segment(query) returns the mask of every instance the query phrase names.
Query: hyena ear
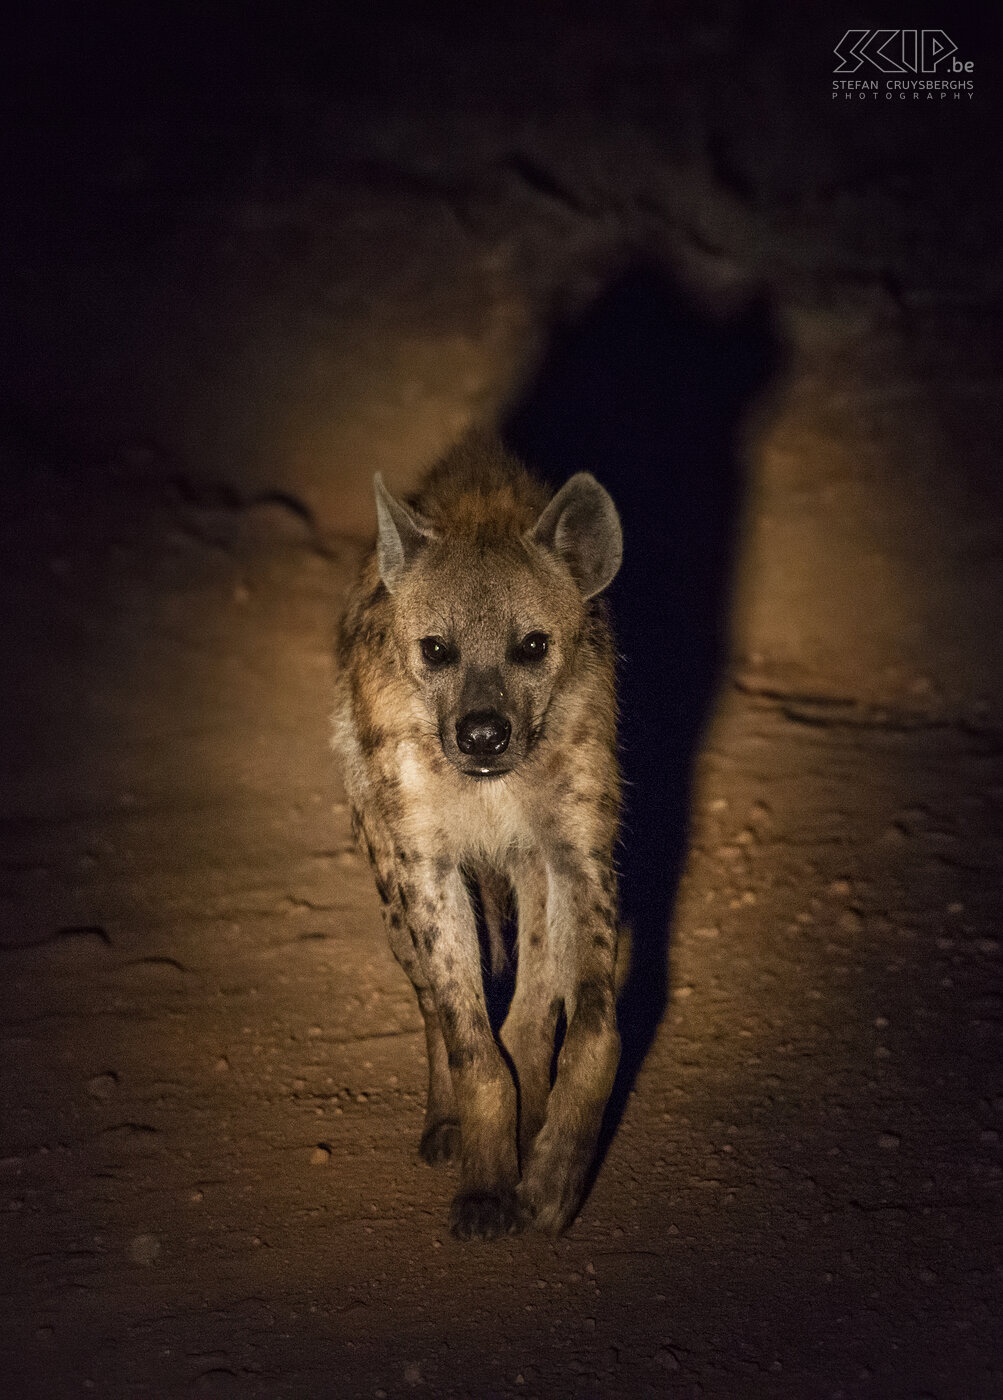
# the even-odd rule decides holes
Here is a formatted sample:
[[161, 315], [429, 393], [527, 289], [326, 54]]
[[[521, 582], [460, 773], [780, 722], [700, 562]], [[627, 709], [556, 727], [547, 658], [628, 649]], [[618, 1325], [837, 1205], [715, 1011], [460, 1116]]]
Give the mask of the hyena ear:
[[621, 523], [611, 496], [590, 473], [574, 474], [557, 493], [542, 513], [530, 534], [531, 539], [556, 554], [568, 565], [585, 599], [591, 598], [607, 587], [619, 570], [623, 551]]
[[436, 538], [436, 532], [429, 522], [389, 493], [384, 484], [381, 474], [377, 472], [373, 479], [378, 520], [377, 559], [380, 577], [390, 593], [394, 592], [404, 573], [424, 545], [430, 540]]

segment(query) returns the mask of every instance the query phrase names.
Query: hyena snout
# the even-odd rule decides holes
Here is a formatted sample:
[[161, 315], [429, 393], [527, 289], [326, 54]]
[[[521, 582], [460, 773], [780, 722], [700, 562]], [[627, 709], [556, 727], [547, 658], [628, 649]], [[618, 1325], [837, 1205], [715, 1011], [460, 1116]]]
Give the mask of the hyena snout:
[[497, 757], [507, 749], [511, 735], [511, 722], [495, 710], [476, 710], [467, 714], [456, 723], [456, 740], [459, 750], [465, 755], [484, 758]]

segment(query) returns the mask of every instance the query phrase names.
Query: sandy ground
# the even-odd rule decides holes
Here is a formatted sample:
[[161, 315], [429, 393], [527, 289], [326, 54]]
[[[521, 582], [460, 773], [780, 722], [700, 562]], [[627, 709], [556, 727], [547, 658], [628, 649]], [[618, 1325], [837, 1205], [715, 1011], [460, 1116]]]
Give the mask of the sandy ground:
[[[19, 1400], [77, 1397], [679, 1397], [684, 1400], [997, 1400], [1003, 1393], [1001, 877], [1003, 873], [1003, 407], [999, 167], [989, 37], [960, 11], [935, 15], [978, 66], [972, 104], [874, 106], [831, 99], [832, 47], [845, 27], [828, 6], [681, 5], [668, 26], [646, 4], [506, 7], [497, 24], [393, 7], [386, 23], [291, 0], [280, 15], [152, 3], [123, 17], [112, 3], [44, 27], [34, 50], [11, 43], [0, 142], [0, 574], [4, 619], [0, 758], [1, 1394]], [[355, 853], [327, 735], [334, 617], [372, 520], [371, 471], [401, 488], [472, 423], [496, 421], [557, 480], [579, 466], [597, 471], [622, 507], [628, 552], [613, 593], [623, 660], [623, 744], [631, 797], [620, 858], [637, 947], [621, 1016], [627, 1053], [594, 1190], [566, 1237], [459, 1245], [445, 1227], [453, 1181], [417, 1161], [426, 1069], [414, 996], [387, 949], [371, 879]]]
[[326, 743], [330, 624], [356, 548], [319, 546], [292, 511], [274, 504], [238, 511], [129, 497], [73, 510], [65, 481], [39, 473], [23, 511], [9, 512], [6, 542], [35, 604], [12, 618], [35, 665], [8, 678], [36, 765], [4, 782], [4, 1215], [4, 1372], [7, 1395], [378, 1395], [993, 1396], [1000, 1394], [1000, 1034], [998, 889], [1003, 763], [995, 737], [968, 726], [895, 722], [728, 686], [699, 761], [688, 856], [672, 926], [669, 1002], [585, 1210], [565, 1239], [459, 1245], [444, 1226], [452, 1182], [416, 1160], [424, 1087], [423, 1040], [410, 988], [386, 948], [370, 875], [351, 848], [346, 811]]

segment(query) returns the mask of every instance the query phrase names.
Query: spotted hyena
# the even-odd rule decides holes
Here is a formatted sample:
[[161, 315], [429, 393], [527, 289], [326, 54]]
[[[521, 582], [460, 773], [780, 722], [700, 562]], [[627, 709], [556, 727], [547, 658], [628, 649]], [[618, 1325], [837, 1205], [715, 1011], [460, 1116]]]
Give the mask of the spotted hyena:
[[[462, 1238], [511, 1232], [528, 1221], [555, 1233], [567, 1226], [579, 1207], [619, 1057], [614, 980], [618, 935], [616, 876], [613, 862], [620, 798], [612, 642], [601, 594], [621, 565], [622, 535], [615, 504], [593, 476], [579, 472], [553, 495], [496, 444], [476, 437], [447, 455], [407, 502], [394, 498], [375, 476], [378, 540], [349, 597], [340, 629], [335, 727], [357, 837], [370, 860], [394, 953], [414, 985], [425, 1026], [430, 1081], [420, 1153], [428, 1163], [458, 1161], [462, 1180], [451, 1207], [452, 1230]], [[473, 893], [478, 888], [496, 971], [505, 957], [498, 927], [512, 897], [518, 922], [515, 991], [497, 1043], [489, 1023]], [[552, 1083], [555, 1037], [562, 1010], [567, 1026]]]

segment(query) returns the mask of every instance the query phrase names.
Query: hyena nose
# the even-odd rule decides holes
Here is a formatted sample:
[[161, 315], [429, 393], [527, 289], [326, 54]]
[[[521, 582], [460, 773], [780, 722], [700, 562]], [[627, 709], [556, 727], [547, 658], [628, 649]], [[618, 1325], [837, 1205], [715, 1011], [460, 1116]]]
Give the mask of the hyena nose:
[[456, 730], [457, 745], [464, 754], [482, 757], [500, 755], [507, 748], [511, 733], [511, 723], [496, 711], [475, 711], [466, 715], [457, 723]]

